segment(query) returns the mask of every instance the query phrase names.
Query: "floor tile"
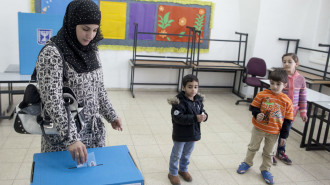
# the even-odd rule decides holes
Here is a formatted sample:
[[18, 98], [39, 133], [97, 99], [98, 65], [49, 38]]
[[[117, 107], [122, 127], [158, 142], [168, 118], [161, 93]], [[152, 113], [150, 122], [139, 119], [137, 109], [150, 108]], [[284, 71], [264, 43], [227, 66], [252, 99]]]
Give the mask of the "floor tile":
[[158, 145], [139, 145], [135, 146], [135, 148], [137, 155], [140, 159], [146, 158], [159, 157], [163, 157], [163, 155]]
[[292, 182], [280, 183], [276, 182], [275, 181], [276, 185], [296, 185], [296, 183]]
[[130, 132], [130, 134], [135, 135], [139, 135], [152, 134], [151, 130], [147, 124], [143, 124], [133, 125], [134, 124], [126, 126], [129, 128]]
[[193, 161], [195, 165], [196, 165], [199, 170], [209, 170], [224, 169], [224, 167], [218, 162], [214, 156], [198, 156], [192, 155], [191, 157], [191, 161]]
[[5, 125], [4, 126], [4, 121], [1, 121], [0, 124], [0, 137], [3, 138], [7, 137], [11, 132], [13, 129], [13, 127], [8, 125], [9, 126]]
[[207, 148], [205, 144], [199, 141], [197, 141], [196, 143], [195, 141], [195, 146], [193, 151], [192, 153], [196, 156], [208, 156], [212, 155], [211, 151]]
[[14, 180], [0, 180], [0, 185], [12, 185]]
[[303, 168], [298, 165], [286, 165], [282, 166], [278, 166], [282, 173], [287, 174], [287, 175], [292, 181], [296, 182], [311, 181], [315, 181], [316, 179], [312, 174], [308, 173], [309, 172], [303, 169]]
[[230, 144], [224, 143], [211, 143], [213, 144], [208, 144], [207, 147], [211, 152], [213, 155], [226, 154], [233, 154], [235, 153], [233, 149], [232, 148], [231, 146], [230, 148]]
[[149, 124], [149, 128], [151, 129], [152, 134], [157, 135], [161, 134], [165, 134], [169, 136], [173, 135], [172, 134], [172, 124], [168, 125], [164, 124]]
[[316, 179], [321, 180], [330, 180], [330, 169], [327, 168], [321, 164], [307, 164], [303, 165], [300, 165], [302, 168], [314, 176]]
[[239, 164], [244, 160], [245, 156], [245, 154], [226, 154], [224, 155], [215, 155], [216, 159], [220, 162], [225, 169], [232, 168], [238, 168]]
[[172, 144], [160, 144], [159, 147], [162, 153], [165, 158], [170, 158], [171, 153], [172, 151], [173, 143], [172, 141]]
[[23, 162], [23, 158], [24, 159], [27, 152], [27, 149], [0, 149], [0, 162], [11, 163], [18, 163]]
[[213, 185], [238, 185], [238, 182], [235, 181], [229, 173], [225, 170], [204, 170], [201, 172], [203, 176], [206, 180], [208, 184]]
[[[228, 126], [224, 124], [219, 123], [217, 124], [208, 124], [207, 126], [211, 129], [212, 129], [213, 132], [220, 133], [230, 133], [234, 131]], [[208, 121], [207, 121], [208, 123], [210, 122]]]
[[[229, 147], [233, 149], [232, 150], [235, 152], [233, 153], [239, 153], [246, 154], [246, 153], [248, 146], [249, 143], [245, 142], [237, 142], [235, 143], [229, 144]], [[259, 150], [262, 150], [261, 146]]]
[[[7, 137], [4, 137], [0, 136], [0, 148], [4, 147], [3, 146], [3, 143], [5, 143], [7, 139]], [[0, 129], [1, 129], [1, 128], [0, 127]]]
[[43, 136], [37, 135], [32, 137], [34, 138], [33, 139], [31, 143], [30, 148], [41, 148], [41, 137]]
[[28, 162], [29, 163], [22, 163], [20, 167], [17, 175], [15, 179], [29, 179], [31, 175], [32, 163]]
[[141, 168], [143, 173], [151, 173], [164, 172], [168, 172], [168, 164], [163, 157], [158, 157], [154, 158], [146, 158], [140, 159]]
[[130, 135], [126, 134], [122, 134], [114, 136], [110, 134], [109, 134], [107, 138], [106, 136], [106, 140], [107, 146], [122, 145], [133, 145], [133, 142]]
[[287, 155], [289, 156], [293, 163], [294, 164], [299, 164], [297, 165], [305, 164], [322, 163], [327, 163], [327, 160], [322, 157], [323, 156], [318, 156], [318, 154], [311, 152], [303, 152], [291, 151], [287, 151]]
[[154, 137], [158, 145], [171, 144], [173, 144], [173, 142], [171, 134], [154, 134]]
[[152, 145], [157, 144], [157, 143], [153, 135], [131, 135], [134, 145]]
[[33, 162], [33, 155], [37, 153], [41, 153], [41, 148], [39, 147], [37, 148], [29, 148], [27, 151], [23, 161], [24, 163], [29, 162], [33, 163], [31, 162]]
[[274, 177], [274, 180], [276, 184], [279, 183], [291, 183], [295, 182], [291, 180], [293, 179], [288, 178], [290, 177], [287, 177], [291, 175], [287, 173], [285, 173], [278, 168], [276, 167], [278, 166], [272, 166], [270, 171]]
[[330, 180], [321, 180], [320, 182], [324, 184], [325, 185], [330, 185]]
[[320, 181], [306, 181], [304, 182], [297, 182], [294, 184], [299, 185], [322, 185], [324, 184]]
[[34, 139], [32, 135], [27, 136], [23, 136], [24, 135], [20, 136], [8, 136], [6, 142], [4, 142], [2, 148], [5, 149], [11, 149], [15, 148], [20, 149], [25, 148], [29, 148], [33, 140]]
[[143, 174], [145, 178], [145, 185], [171, 185], [171, 184], [168, 178], [168, 172], [159, 172], [157, 173], [145, 173]]
[[218, 133], [219, 137], [226, 143], [231, 144], [239, 142], [243, 142], [244, 140], [239, 137], [238, 134], [237, 134], [233, 132], [229, 133], [227, 132], [225, 133]]
[[13, 184], [11, 185], [30, 185], [30, 179], [21, 179], [17, 180], [14, 180]]
[[0, 180], [11, 180], [15, 179], [15, 178], [19, 171], [21, 164], [22, 163], [13, 163], [9, 162], [9, 163], [4, 162], [0, 162]]
[[211, 145], [213, 143], [224, 143], [224, 139], [223, 141], [220, 136], [216, 133], [211, 133], [213, 132], [207, 133], [202, 132], [205, 130], [202, 130], [201, 142], [206, 143], [204, 144]]

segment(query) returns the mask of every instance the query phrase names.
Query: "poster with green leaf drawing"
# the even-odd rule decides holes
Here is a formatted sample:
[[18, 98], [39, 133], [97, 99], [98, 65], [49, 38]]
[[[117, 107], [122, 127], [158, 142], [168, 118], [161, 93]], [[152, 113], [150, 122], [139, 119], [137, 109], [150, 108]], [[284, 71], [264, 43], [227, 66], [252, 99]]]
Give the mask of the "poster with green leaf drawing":
[[162, 33], [162, 35], [157, 35], [155, 40], [162, 41], [187, 42], [188, 37], [168, 35], [163, 35], [167, 33], [171, 34], [188, 35], [190, 30], [186, 26], [194, 27], [196, 30], [201, 31], [201, 38], [203, 38], [204, 34], [205, 19], [206, 9], [202, 8], [187, 7], [181, 6], [172, 6], [159, 4], [158, 9], [158, 18], [157, 33]]

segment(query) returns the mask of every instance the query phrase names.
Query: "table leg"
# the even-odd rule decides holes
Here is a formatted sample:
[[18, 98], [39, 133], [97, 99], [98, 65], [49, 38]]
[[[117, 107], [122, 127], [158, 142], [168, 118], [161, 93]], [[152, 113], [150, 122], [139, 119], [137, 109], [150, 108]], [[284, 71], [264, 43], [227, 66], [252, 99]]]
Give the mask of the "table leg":
[[181, 75], [180, 77], [181, 71], [181, 69], [178, 69], [178, 75], [177, 88], [177, 92], [180, 92], [180, 79]]
[[309, 151], [311, 148], [313, 136], [315, 125], [317, 114], [318, 108], [319, 107], [315, 106], [313, 113], [312, 123], [311, 124], [310, 133], [308, 137], [308, 141], [306, 146], [306, 150]]
[[2, 112], [2, 108], [1, 95], [2, 95], [1, 90], [1, 83], [0, 86], [0, 119], [9, 119], [12, 117], [10, 116], [6, 116], [6, 112], [4, 112], [6, 111]]
[[13, 87], [12, 83], [8, 83], [8, 98], [9, 102], [8, 100], [8, 106], [6, 110], [6, 111], [8, 114], [13, 104]]
[[307, 109], [307, 114], [308, 118], [304, 126], [303, 135], [302, 133], [302, 138], [301, 142], [300, 147], [301, 148], [306, 146], [306, 143], [305, 142], [308, 129], [309, 123], [311, 119], [311, 115], [312, 105], [309, 101], [307, 104], [308, 108]]
[[0, 115], [2, 118], [2, 109], [1, 96], [1, 83], [0, 85]]
[[327, 145], [327, 141], [329, 132], [330, 120], [330, 111], [328, 111], [328, 121], [325, 123], [327, 124], [326, 129], [324, 136], [323, 145], [327, 146], [325, 145]]

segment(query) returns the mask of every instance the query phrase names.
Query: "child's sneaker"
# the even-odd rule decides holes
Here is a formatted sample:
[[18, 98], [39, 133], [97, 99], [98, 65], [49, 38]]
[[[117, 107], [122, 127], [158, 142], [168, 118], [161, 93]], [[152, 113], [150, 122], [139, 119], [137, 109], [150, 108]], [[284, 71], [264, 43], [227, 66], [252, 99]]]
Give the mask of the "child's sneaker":
[[273, 165], [277, 165], [277, 161], [275, 157], [273, 155], [272, 160]]
[[271, 173], [265, 170], [266, 171], [261, 171], [261, 173], [264, 179], [267, 184], [274, 184], [274, 182], [273, 177]]
[[242, 174], [243, 174], [251, 167], [249, 165], [244, 162], [242, 162], [239, 166], [237, 170], [237, 173]]
[[284, 151], [277, 151], [276, 156], [276, 157], [286, 164], [289, 165], [293, 164], [292, 163], [291, 159], [286, 155]]

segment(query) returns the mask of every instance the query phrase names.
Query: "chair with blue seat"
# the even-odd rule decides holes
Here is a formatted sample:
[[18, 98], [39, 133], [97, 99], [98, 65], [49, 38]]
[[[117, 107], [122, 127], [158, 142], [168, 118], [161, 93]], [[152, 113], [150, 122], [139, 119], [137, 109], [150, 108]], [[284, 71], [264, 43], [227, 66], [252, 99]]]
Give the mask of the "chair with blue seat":
[[[267, 69], [265, 61], [263, 59], [255, 57], [252, 57], [248, 62], [246, 68], [245, 66], [243, 81], [245, 83], [249, 86], [250, 86], [254, 87], [254, 91], [253, 98], [249, 98], [237, 101], [236, 104], [237, 105], [241, 102], [246, 102], [251, 103], [258, 92], [258, 88], [262, 87], [262, 83], [259, 80], [264, 78], [261, 78], [266, 76]], [[263, 87], [268, 87], [266, 86], [265, 86]]]

